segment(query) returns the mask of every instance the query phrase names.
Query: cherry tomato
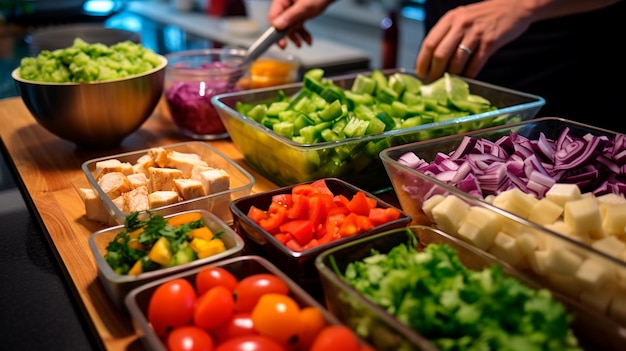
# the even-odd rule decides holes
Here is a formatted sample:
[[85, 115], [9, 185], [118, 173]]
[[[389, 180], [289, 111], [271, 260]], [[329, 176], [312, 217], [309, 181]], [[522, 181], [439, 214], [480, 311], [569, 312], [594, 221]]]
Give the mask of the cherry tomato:
[[299, 318], [298, 343], [298, 350], [309, 350], [316, 336], [327, 324], [327, 322], [321, 310], [317, 307], [307, 306], [300, 309]]
[[252, 311], [251, 316], [255, 329], [262, 335], [268, 336], [286, 346], [291, 346], [296, 344], [298, 340], [298, 333], [300, 329], [300, 308], [297, 302], [289, 296], [284, 294], [267, 293], [261, 297]]
[[237, 312], [251, 312], [254, 307], [261, 296], [267, 293], [273, 293], [288, 294], [289, 288], [287, 284], [279, 277], [270, 273], [258, 273], [246, 277], [240, 280], [234, 293], [235, 295], [235, 308]]
[[166, 344], [169, 351], [214, 351], [214, 342], [212, 336], [205, 330], [196, 326], [188, 325], [176, 327], [167, 336]]
[[148, 320], [151, 324], [156, 334], [160, 337], [165, 337], [169, 331], [176, 327], [188, 324], [192, 319], [194, 308], [197, 298], [196, 293], [191, 283], [185, 279], [179, 278], [165, 283], [156, 288], [150, 299], [148, 309]]
[[259, 334], [254, 328], [254, 324], [250, 316], [250, 313], [234, 313], [229, 320], [217, 327], [212, 329], [212, 333], [218, 345], [219, 344], [234, 337], [255, 334]]
[[202, 295], [213, 287], [220, 285], [225, 287], [233, 292], [239, 280], [229, 271], [221, 267], [206, 267], [198, 272], [195, 279], [195, 284], [198, 296]]
[[246, 336], [241, 336], [230, 339], [218, 346], [215, 351], [288, 351], [285, 347], [276, 341], [268, 337], [260, 335], [244, 335]]
[[341, 351], [359, 351], [361, 347], [355, 333], [351, 329], [346, 326], [340, 325], [328, 325], [321, 330], [315, 338], [309, 351], [323, 351], [334, 350], [339, 345], [341, 345]]
[[207, 329], [211, 329], [217, 327], [230, 319], [234, 312], [234, 300], [232, 292], [223, 286], [217, 286], [212, 288], [204, 294], [198, 297], [193, 315], [193, 321], [195, 325]]

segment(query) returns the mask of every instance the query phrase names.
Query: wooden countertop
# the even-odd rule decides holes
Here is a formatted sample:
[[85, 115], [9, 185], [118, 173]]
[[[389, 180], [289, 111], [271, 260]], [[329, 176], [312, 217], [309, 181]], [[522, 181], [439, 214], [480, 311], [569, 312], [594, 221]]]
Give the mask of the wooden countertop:
[[[7, 160], [17, 171], [19, 185], [25, 192], [26, 202], [32, 209], [61, 265], [65, 269], [65, 273], [94, 332], [100, 340], [103, 350], [142, 350], [143, 346], [135, 332], [130, 316], [125, 312], [119, 310], [109, 298], [97, 277], [97, 268], [88, 246], [88, 238], [91, 233], [106, 226], [87, 220], [83, 204], [72, 183], [77, 180], [85, 181], [80, 164], [89, 159], [157, 146], [189, 141], [178, 134], [162, 103], [141, 128], [127, 138], [118, 148], [101, 150], [84, 150], [53, 135], [38, 124], [24, 105], [20, 97], [0, 99], [0, 137], [8, 154]], [[252, 193], [273, 189], [278, 187], [254, 171], [245, 163], [241, 154], [231, 141], [227, 140], [209, 142], [252, 174], [256, 180]]]

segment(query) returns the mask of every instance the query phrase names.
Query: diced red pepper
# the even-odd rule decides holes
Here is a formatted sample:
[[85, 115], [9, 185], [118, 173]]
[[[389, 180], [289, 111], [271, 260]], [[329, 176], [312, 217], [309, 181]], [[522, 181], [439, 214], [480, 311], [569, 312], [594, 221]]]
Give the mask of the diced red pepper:
[[285, 244], [286, 247], [293, 251], [299, 252], [304, 250], [304, 247], [298, 244], [296, 240], [293, 239], [288, 241]]
[[328, 208], [325, 202], [322, 197], [317, 196], [313, 196], [309, 198], [309, 218], [311, 221], [315, 231], [321, 225], [325, 224], [325, 221], [328, 214]]
[[292, 189], [292, 194], [298, 194], [307, 195], [307, 196], [315, 193], [319, 193], [319, 192], [316, 188], [309, 184], [298, 184], [300, 185], [295, 185]]
[[292, 195], [290, 194], [277, 194], [271, 197], [273, 202], [277, 202], [283, 205], [288, 208], [292, 207]]
[[266, 218], [266, 212], [254, 206], [251, 206], [247, 214], [249, 218], [253, 221], [258, 224], [261, 220]]
[[304, 219], [308, 218], [309, 214], [309, 200], [308, 196], [301, 194], [292, 194], [292, 205], [288, 212], [287, 217], [290, 219]]
[[357, 215], [356, 222], [359, 233], [370, 230], [375, 227], [374, 226], [368, 216]]
[[[325, 224], [326, 234], [331, 234], [331, 237], [338, 236], [339, 236], [339, 229], [345, 218], [347, 214], [336, 214], [330, 215], [330, 213], [326, 220], [326, 226]], [[321, 239], [321, 236], [317, 236], [318, 239]]]
[[269, 207], [267, 213], [267, 217], [261, 220], [259, 224], [262, 228], [271, 233], [275, 233], [281, 224], [283, 224], [286, 218], [287, 209], [282, 205], [276, 202], [272, 202]]
[[358, 191], [353, 197], [350, 201], [347, 206], [350, 211], [356, 214], [364, 216], [368, 215], [371, 207], [367, 197], [364, 192]]
[[278, 234], [274, 234], [274, 236], [277, 240], [283, 244], [284, 244], [288, 241], [293, 239], [290, 234], [286, 233], [276, 233]]
[[298, 243], [299, 245], [303, 246], [309, 243], [313, 238], [313, 226], [311, 220], [290, 220], [279, 226], [281, 232], [289, 233]]
[[338, 233], [340, 237], [344, 237], [354, 235], [358, 233], [359, 229], [357, 223], [357, 219], [358, 215], [355, 213], [350, 213], [350, 214], [346, 216], [339, 229]]
[[328, 187], [324, 179], [319, 179], [321, 180], [317, 180], [311, 183], [311, 186], [315, 188], [321, 193], [325, 194], [334, 195], [330, 189]]
[[396, 220], [401, 217], [401, 212], [395, 208], [390, 207], [388, 208], [374, 208], [370, 210], [369, 217], [373, 225], [376, 226], [380, 225]]

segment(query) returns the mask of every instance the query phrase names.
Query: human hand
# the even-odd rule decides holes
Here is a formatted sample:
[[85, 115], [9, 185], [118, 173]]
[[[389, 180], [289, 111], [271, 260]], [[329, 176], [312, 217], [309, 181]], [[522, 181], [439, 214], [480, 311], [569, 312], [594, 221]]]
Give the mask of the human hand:
[[515, 39], [528, 29], [532, 21], [532, 14], [517, 0], [486, 0], [465, 6], [461, 6], [447, 12], [435, 25], [424, 39], [416, 61], [415, 71], [418, 77], [430, 82], [442, 76], [444, 72], [460, 75], [473, 79], [480, 71], [491, 55], [503, 46]]
[[[268, 15], [271, 24], [279, 30], [288, 29], [287, 37], [298, 47], [301, 47], [304, 42], [311, 46], [313, 38], [304, 25], [306, 21], [320, 15], [330, 4], [334, 0], [272, 0]], [[282, 48], [287, 47], [287, 39], [280, 39], [277, 44]]]

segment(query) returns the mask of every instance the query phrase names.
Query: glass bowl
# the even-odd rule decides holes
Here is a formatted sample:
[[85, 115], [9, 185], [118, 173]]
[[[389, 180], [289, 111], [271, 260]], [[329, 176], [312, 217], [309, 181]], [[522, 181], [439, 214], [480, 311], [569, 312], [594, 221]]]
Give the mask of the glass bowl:
[[207, 140], [222, 139], [228, 137], [226, 129], [211, 102], [211, 98], [215, 95], [242, 90], [236, 83], [247, 73], [249, 65], [242, 62], [246, 51], [238, 49], [219, 48], [221, 49], [200, 49], [177, 52], [167, 55], [168, 63], [165, 76], [164, 96], [169, 112], [174, 123], [183, 135], [194, 139]]

